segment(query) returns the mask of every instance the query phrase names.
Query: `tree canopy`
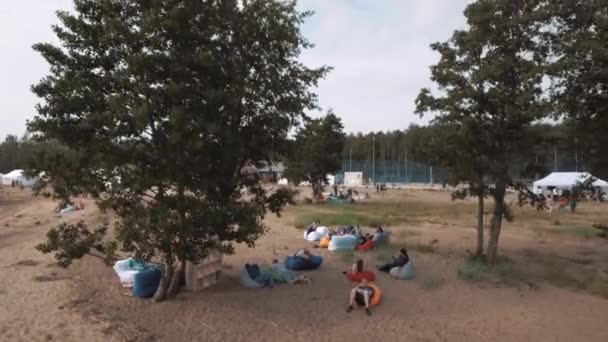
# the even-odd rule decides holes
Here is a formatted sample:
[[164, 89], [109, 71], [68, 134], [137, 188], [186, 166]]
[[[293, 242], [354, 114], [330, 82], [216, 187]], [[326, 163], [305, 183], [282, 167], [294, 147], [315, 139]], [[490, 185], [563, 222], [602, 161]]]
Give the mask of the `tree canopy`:
[[340, 170], [342, 161], [342, 152], [344, 147], [345, 137], [341, 120], [334, 113], [330, 111], [324, 117], [306, 120], [305, 124], [296, 134], [295, 139], [292, 143], [292, 149], [287, 159], [286, 168], [287, 166], [286, 174], [287, 178], [297, 183], [304, 181], [310, 182], [313, 186], [314, 195], [318, 195], [320, 186], [327, 183], [327, 174], [334, 174]]
[[[119, 219], [115, 229], [119, 248], [143, 260], [158, 259], [166, 266], [155, 298], [161, 300], [177, 290], [186, 261], [197, 262], [213, 248], [232, 254], [234, 242], [252, 245], [265, 231], [263, 218], [267, 210], [278, 213], [294, 194], [285, 188], [269, 194], [246, 168], [264, 161], [271, 161], [286, 153], [288, 133], [301, 122], [305, 110], [316, 108], [316, 96], [311, 90], [328, 71], [327, 67], [310, 69], [297, 60], [300, 52], [312, 45], [300, 34], [300, 26], [308, 13], [297, 13], [294, 1], [264, 0], [158, 1], [76, 0], [74, 13], [58, 12], [61, 25], [52, 27], [61, 44], [40, 43], [33, 46], [50, 65], [50, 74], [31, 88], [41, 99], [37, 115], [29, 124], [29, 130], [38, 141], [56, 140], [69, 151], [40, 159], [57, 161], [33, 167], [34, 172], [45, 171], [42, 184], [49, 183], [60, 196], [89, 195], [96, 199], [101, 209], [112, 211]], [[51, 230], [48, 243], [39, 247], [46, 253], [56, 249], [65, 262], [82, 255], [83, 247], [112, 252], [112, 244], [102, 244], [105, 230], [88, 231], [82, 224]], [[65, 250], [65, 239], [78, 240], [78, 254]]]
[[[481, 0], [468, 5], [464, 13], [468, 24], [467, 29], [455, 31], [450, 40], [442, 43], [435, 43], [430, 46], [440, 54], [440, 61], [431, 67], [432, 79], [439, 87], [440, 95], [434, 95], [427, 89], [422, 90], [416, 101], [419, 114], [428, 111], [437, 114], [433, 122], [452, 126], [458, 133], [455, 137], [462, 141], [466, 156], [449, 162], [453, 171], [471, 170], [478, 166], [484, 170], [492, 187], [488, 189], [495, 200], [487, 256], [489, 263], [495, 262], [503, 217], [511, 218], [505, 203], [506, 188], [513, 184], [513, 175], [508, 164], [517, 156], [530, 147], [526, 131], [533, 123], [547, 115], [542, 86], [544, 60], [547, 52], [539, 37], [544, 21], [544, 2], [540, 0], [525, 1]], [[466, 175], [462, 172], [455, 172], [460, 178]], [[465, 177], [464, 181], [470, 181], [472, 177]]]

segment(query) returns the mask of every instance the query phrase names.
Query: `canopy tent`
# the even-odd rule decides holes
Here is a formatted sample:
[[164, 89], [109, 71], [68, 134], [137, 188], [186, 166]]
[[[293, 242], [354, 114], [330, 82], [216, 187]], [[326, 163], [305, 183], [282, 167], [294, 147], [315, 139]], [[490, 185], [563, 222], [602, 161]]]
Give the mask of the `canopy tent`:
[[[547, 176], [533, 183], [533, 190], [537, 192], [539, 188], [545, 191], [551, 188], [555, 188], [565, 190], [570, 189], [578, 183], [581, 183], [589, 179], [592, 175], [585, 172], [553, 172]], [[608, 182], [605, 181], [598, 178], [593, 182], [593, 186], [601, 188], [605, 193], [608, 189]]]
[[2, 185], [10, 185], [14, 182], [18, 182], [24, 186], [29, 187], [33, 186], [36, 180], [31, 178], [27, 178], [24, 174], [24, 170], [18, 169], [12, 171], [5, 175], [1, 176], [1, 181]]

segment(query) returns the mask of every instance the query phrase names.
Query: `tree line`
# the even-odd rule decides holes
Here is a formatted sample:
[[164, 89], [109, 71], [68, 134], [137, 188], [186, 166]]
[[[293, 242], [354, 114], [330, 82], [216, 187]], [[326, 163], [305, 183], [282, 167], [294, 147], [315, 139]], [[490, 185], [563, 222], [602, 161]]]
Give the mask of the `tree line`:
[[[539, 166], [531, 173], [522, 172], [518, 178], [527, 180], [542, 177], [555, 170], [563, 172], [572, 171], [589, 171], [601, 178], [608, 177], [607, 170], [598, 167], [576, 135], [576, 127], [571, 123], [534, 123], [527, 128], [527, 136], [534, 137], [530, 144], [529, 149], [520, 151], [509, 161], [510, 167], [514, 173], [526, 170], [530, 163], [535, 163]], [[375, 153], [376, 168], [382, 168], [385, 161], [403, 165], [406, 160], [423, 164], [441, 167], [442, 163], [438, 156], [424, 152], [430, 144], [448, 143], [442, 141], [441, 137], [445, 133], [437, 126], [432, 124], [421, 126], [413, 124], [404, 130], [384, 131], [377, 132], [348, 134], [342, 151], [343, 169], [347, 169], [350, 160], [357, 164], [371, 165]]]

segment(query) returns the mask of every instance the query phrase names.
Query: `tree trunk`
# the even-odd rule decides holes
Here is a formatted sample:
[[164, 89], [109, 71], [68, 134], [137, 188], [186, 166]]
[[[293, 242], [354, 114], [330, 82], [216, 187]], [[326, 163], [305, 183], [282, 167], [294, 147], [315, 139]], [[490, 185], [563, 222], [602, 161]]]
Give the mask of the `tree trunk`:
[[484, 240], [484, 197], [483, 193], [478, 195], [478, 211], [477, 234], [477, 248], [475, 254], [476, 257], [479, 258], [483, 256]]
[[487, 249], [487, 260], [490, 265], [494, 265], [496, 261], [499, 239], [501, 228], [502, 220], [504, 212], [504, 200], [506, 188], [506, 184], [503, 182], [497, 182], [494, 194], [494, 205], [493, 216], [491, 221], [491, 225], [490, 236]]
[[183, 279], [185, 271], [186, 261], [180, 261], [179, 267], [178, 267], [174, 273], [170, 284], [168, 289], [167, 296], [172, 296], [176, 295], [179, 291], [181, 287], [181, 280]]
[[165, 300], [167, 296], [169, 287], [173, 279], [174, 271], [172, 258], [168, 258], [165, 262], [165, 267], [161, 281], [154, 295], [155, 302], [160, 302]]
[[322, 189], [320, 184], [315, 182], [315, 183], [312, 184], [313, 196], [313, 202], [316, 202], [320, 197], [322, 190]]

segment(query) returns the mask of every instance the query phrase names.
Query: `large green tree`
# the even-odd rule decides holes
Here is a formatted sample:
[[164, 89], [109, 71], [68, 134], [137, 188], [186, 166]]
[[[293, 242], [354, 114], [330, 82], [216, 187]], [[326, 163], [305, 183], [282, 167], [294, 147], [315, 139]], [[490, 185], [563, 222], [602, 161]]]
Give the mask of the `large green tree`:
[[551, 6], [551, 21], [552, 27], [546, 34], [553, 48], [548, 70], [552, 80], [552, 93], [558, 105], [556, 111], [557, 117], [564, 117], [573, 129], [581, 156], [587, 163], [591, 172], [600, 177], [608, 177], [608, 96], [608, 2], [596, 0], [548, 0]]
[[435, 122], [452, 126], [457, 130], [464, 147], [469, 149], [459, 162], [458, 170], [472, 169], [481, 161], [490, 186], [488, 190], [495, 202], [490, 227], [490, 233], [486, 256], [489, 263], [493, 264], [496, 259], [503, 218], [511, 218], [505, 199], [507, 187], [513, 184], [514, 175], [509, 165], [517, 155], [529, 148], [526, 134], [532, 123], [544, 117], [546, 112], [542, 95], [543, 63], [545, 59], [546, 50], [538, 38], [545, 13], [542, 0], [479, 0], [467, 6], [464, 13], [467, 20], [467, 29], [455, 31], [450, 41], [432, 44], [432, 48], [440, 54], [440, 61], [431, 68], [432, 79], [440, 89], [438, 95], [433, 95], [429, 89], [423, 89], [417, 99], [418, 112], [435, 112]]
[[197, 262], [213, 248], [232, 254], [234, 242], [252, 245], [265, 231], [263, 219], [267, 209], [277, 214], [293, 195], [288, 189], [269, 194], [247, 169], [262, 161], [271, 161], [286, 153], [288, 134], [302, 119], [304, 110], [315, 108], [316, 95], [310, 90], [327, 71], [326, 67], [310, 69], [297, 60], [300, 52], [311, 46], [300, 33], [300, 25], [308, 13], [297, 13], [294, 1], [264, 0], [133, 0], [75, 0], [75, 12], [59, 12], [60, 26], [53, 27], [61, 45], [43, 43], [33, 46], [50, 64], [50, 74], [32, 88], [42, 100], [37, 115], [28, 125], [37, 140], [55, 139], [69, 150], [43, 159], [47, 161], [35, 171], [45, 171], [43, 179], [62, 196], [86, 194], [95, 198], [102, 209], [112, 211], [119, 220], [115, 228], [116, 243], [104, 240], [104, 228], [93, 230], [83, 225], [63, 226], [50, 231], [48, 243], [39, 247], [46, 252], [54, 250], [65, 265], [91, 248], [110, 253], [116, 246], [145, 260], [156, 258], [164, 264], [163, 277], [155, 296], [158, 301], [177, 291], [180, 276], [186, 261]]
[[330, 111], [324, 117], [313, 119], [308, 119], [302, 128], [296, 134], [295, 139], [291, 145], [292, 149], [286, 164], [287, 169], [286, 174], [287, 178], [297, 183], [304, 181], [310, 182], [313, 189], [313, 198], [317, 199], [322, 191], [323, 185], [327, 183], [327, 174], [334, 174], [340, 170], [342, 161], [342, 152], [344, 148], [345, 136], [340, 118]]

